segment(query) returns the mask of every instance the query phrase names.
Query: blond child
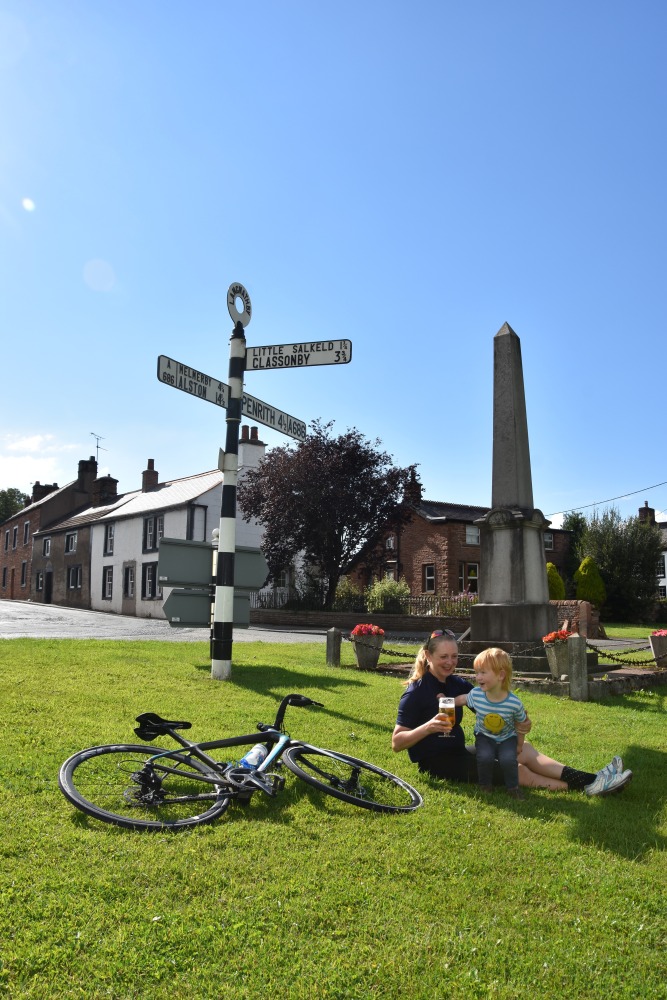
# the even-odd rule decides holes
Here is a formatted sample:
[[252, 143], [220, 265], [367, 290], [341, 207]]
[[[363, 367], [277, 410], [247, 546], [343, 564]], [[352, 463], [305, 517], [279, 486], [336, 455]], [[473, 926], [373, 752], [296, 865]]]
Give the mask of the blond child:
[[476, 686], [470, 692], [455, 697], [456, 706], [467, 705], [476, 715], [474, 728], [478, 777], [480, 789], [487, 794], [492, 791], [494, 762], [497, 758], [502, 771], [508, 794], [517, 799], [524, 798], [519, 786], [517, 754], [522, 751], [524, 736], [517, 733], [516, 723], [525, 721], [527, 717], [525, 709], [518, 697], [511, 692], [512, 664], [509, 655], [500, 648], [488, 648], [476, 656], [473, 664]]

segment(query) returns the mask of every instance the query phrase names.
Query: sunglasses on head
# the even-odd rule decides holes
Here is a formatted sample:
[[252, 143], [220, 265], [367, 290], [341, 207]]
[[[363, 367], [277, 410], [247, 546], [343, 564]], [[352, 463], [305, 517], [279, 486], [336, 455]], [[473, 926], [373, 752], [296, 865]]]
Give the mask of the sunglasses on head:
[[448, 629], [443, 630], [436, 630], [431, 633], [430, 638], [431, 639], [444, 636], [451, 638], [455, 640], [456, 638], [455, 633]]

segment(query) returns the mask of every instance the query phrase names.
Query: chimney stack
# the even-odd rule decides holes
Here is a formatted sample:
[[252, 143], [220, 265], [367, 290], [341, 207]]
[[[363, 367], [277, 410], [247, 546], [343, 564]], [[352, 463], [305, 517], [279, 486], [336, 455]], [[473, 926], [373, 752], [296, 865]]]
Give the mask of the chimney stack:
[[648, 506], [648, 501], [644, 501], [644, 508], [639, 508], [638, 515], [640, 521], [645, 522], [651, 525], [656, 525], [655, 516], [655, 509]]
[[41, 485], [39, 481], [35, 481], [33, 484], [32, 494], [30, 503], [35, 503], [39, 501], [49, 494], [58, 489], [58, 483]]
[[404, 494], [404, 501], [411, 506], [418, 507], [422, 501], [422, 485], [413, 468], [410, 473], [410, 479], [406, 486]]
[[103, 506], [110, 503], [117, 498], [117, 488], [118, 480], [117, 480], [108, 475], [96, 479], [93, 485], [92, 505], [95, 507]]
[[147, 462], [147, 468], [142, 474], [142, 492], [148, 492], [157, 488], [158, 484], [159, 474], [154, 468], [154, 459], [150, 458]]

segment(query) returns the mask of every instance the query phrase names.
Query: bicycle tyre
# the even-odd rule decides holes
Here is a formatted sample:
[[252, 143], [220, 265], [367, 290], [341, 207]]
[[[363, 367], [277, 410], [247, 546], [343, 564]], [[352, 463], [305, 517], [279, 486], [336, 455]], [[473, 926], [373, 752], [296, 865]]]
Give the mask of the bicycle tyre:
[[[135, 830], [154, 830], [179, 829], [211, 822], [223, 814], [231, 801], [229, 794], [223, 783], [207, 785], [195, 776], [207, 772], [205, 765], [190, 756], [176, 750], [172, 752], [155, 747], [120, 744], [94, 747], [75, 753], [61, 765], [58, 781], [61, 791], [76, 808], [99, 820]], [[154, 762], [154, 770], [160, 778], [160, 790], [153, 802], [132, 776], [140, 771], [148, 760], [161, 753], [170, 755]], [[197, 803], [210, 802], [212, 797], [214, 802], [202, 812], [194, 812]], [[169, 773], [166, 768], [178, 769], [178, 774]]]
[[356, 758], [340, 753], [309, 746], [297, 745], [286, 749], [282, 758], [291, 772], [313, 787], [337, 798], [357, 806], [380, 812], [410, 812], [422, 805], [423, 800], [419, 792], [402, 779], [377, 766]]

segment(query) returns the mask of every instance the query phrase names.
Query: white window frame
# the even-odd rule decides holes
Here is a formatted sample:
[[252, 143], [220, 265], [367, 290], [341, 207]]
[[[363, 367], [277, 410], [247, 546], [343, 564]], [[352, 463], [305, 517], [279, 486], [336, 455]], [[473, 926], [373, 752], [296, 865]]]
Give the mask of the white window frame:
[[124, 572], [124, 596], [130, 598], [135, 596], [135, 566], [126, 566]]
[[82, 568], [80, 564], [68, 567], [67, 574], [67, 589], [72, 590], [81, 589], [82, 585]]
[[46, 557], [50, 556], [51, 550], [51, 538], [50, 536], [43, 539], [42, 550], [42, 556]]
[[75, 531], [73, 532], [67, 532], [65, 536], [65, 554], [75, 554], [77, 549], [77, 532]]
[[480, 545], [480, 530], [479, 526], [468, 524], [466, 524], [466, 545]]
[[108, 523], [105, 525], [104, 546], [104, 555], [113, 555], [114, 551], [115, 529], [115, 523]]
[[544, 549], [548, 551], [554, 551], [554, 533], [551, 531], [545, 531], [543, 535], [544, 543]]
[[102, 600], [111, 600], [113, 595], [113, 566], [105, 566], [103, 570]]
[[17, 547], [18, 541], [18, 525], [14, 525], [12, 533], [12, 548], [14, 551]]
[[30, 521], [24, 522], [23, 544], [24, 546], [28, 544], [30, 533]]
[[426, 563], [422, 565], [422, 593], [436, 593], [435, 563]]
[[27, 561], [22, 561], [21, 566], [21, 587], [25, 587], [27, 583]]

